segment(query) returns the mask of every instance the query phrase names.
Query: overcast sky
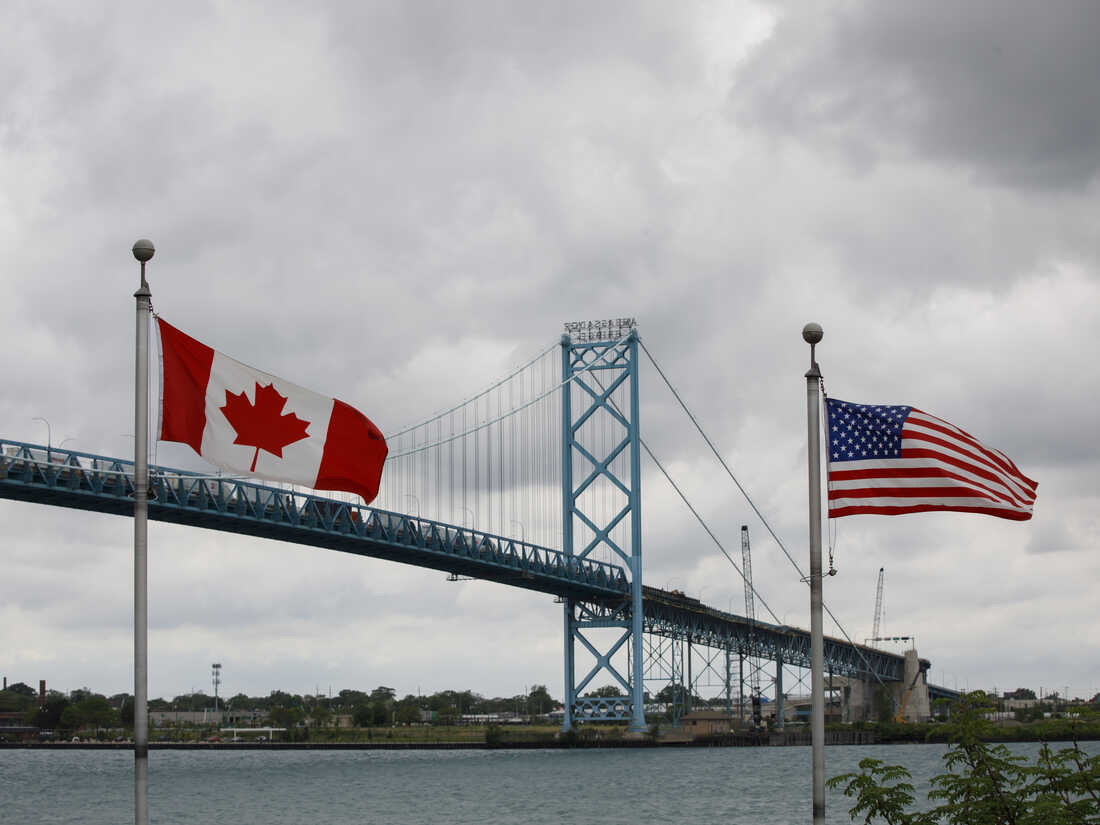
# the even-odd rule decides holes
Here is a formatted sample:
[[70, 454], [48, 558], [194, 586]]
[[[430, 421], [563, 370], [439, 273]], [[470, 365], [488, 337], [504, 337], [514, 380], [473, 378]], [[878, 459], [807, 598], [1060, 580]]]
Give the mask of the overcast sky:
[[[5, 3], [0, 11], [0, 336], [0, 437], [44, 443], [48, 418], [54, 443], [111, 456], [132, 452], [134, 239], [150, 237], [158, 248], [148, 272], [156, 308], [168, 320], [236, 358], [360, 406], [386, 432], [449, 404], [556, 340], [565, 321], [628, 315], [793, 553], [807, 557], [803, 324], [814, 319], [826, 329], [818, 354], [830, 395], [858, 402], [913, 404], [943, 417], [1008, 453], [1040, 486], [1034, 520], [1023, 524], [964, 514], [841, 518], [826, 599], [853, 637], [869, 636], [878, 568], [886, 567], [886, 632], [914, 636], [936, 682], [964, 688], [1100, 691], [1100, 441], [1095, 437], [1099, 318], [1100, 6], [1090, 0], [871, 2], [325, 2], [266, 2]], [[457, 688], [507, 696], [539, 682], [561, 697], [561, 607], [546, 596], [479, 582], [449, 583], [441, 573], [264, 540], [155, 523], [150, 524], [150, 696], [209, 689], [209, 663], [223, 663], [223, 694], [394, 686], [400, 693]], [[0, 670], [11, 682], [132, 691], [132, 525], [128, 519], [0, 500]], [[750, 524], [758, 589], [785, 622], [808, 627], [807, 591], [649, 370], [643, 374], [642, 435], [687, 485], [730, 547]], [[741, 581], [650, 467], [644, 480], [645, 581], [690, 592], [721, 608], [744, 606]]]

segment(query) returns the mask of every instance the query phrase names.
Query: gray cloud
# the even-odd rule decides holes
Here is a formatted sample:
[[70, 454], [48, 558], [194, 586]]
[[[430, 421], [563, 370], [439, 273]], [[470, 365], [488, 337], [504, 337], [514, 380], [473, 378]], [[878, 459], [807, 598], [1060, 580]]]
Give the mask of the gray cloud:
[[[133, 239], [148, 235], [159, 249], [149, 269], [155, 306], [170, 321], [237, 358], [360, 405], [387, 431], [449, 405], [557, 339], [563, 320], [636, 315], [643, 337], [793, 553], [805, 567], [805, 347], [797, 333], [812, 318], [827, 329], [819, 354], [830, 393], [849, 400], [916, 403], [1003, 449], [1041, 483], [1037, 519], [1027, 526], [956, 516], [842, 520], [828, 600], [857, 639], [870, 622], [876, 569], [887, 566], [891, 626], [914, 634], [935, 668], [980, 683], [1029, 684], [1036, 666], [1086, 686], [1098, 677], [1069, 629], [1094, 611], [1091, 594], [1046, 583], [1095, 579], [1097, 459], [1091, 411], [1100, 389], [1090, 359], [1098, 323], [1100, 238], [1095, 219], [1095, 60], [1091, 6], [1047, 5], [1042, 16], [1014, 8], [847, 5], [773, 7], [647, 4], [328, 4], [159, 5], [155, 26], [137, 8], [0, 10], [10, 43], [0, 58], [5, 105], [0, 117], [1, 436], [42, 442], [48, 417], [54, 438], [99, 454], [132, 450]], [[447, 583], [440, 574], [271, 542], [160, 526], [154, 528], [153, 692], [171, 695], [203, 683], [210, 661], [222, 660], [242, 691], [393, 684], [401, 691], [465, 686], [507, 694], [537, 680], [560, 686], [560, 609], [544, 596], [477, 583]], [[129, 685], [129, 525], [127, 520], [3, 502], [0, 669], [20, 680], [121, 691]], [[757, 584], [783, 621], [806, 624], [806, 590], [647, 365], [643, 369], [643, 434], [733, 550], [741, 523], [751, 524]], [[646, 580], [695, 592], [720, 607], [744, 604], [740, 580], [651, 466], [643, 483]], [[159, 444], [157, 460], [173, 466], [202, 466], [184, 447]], [[1003, 656], [1005, 627], [1030, 627], [1038, 614], [1045, 624]], [[1034, 577], [1035, 550], [1074, 549], [1043, 554], [1045, 577]]]
[[733, 98], [742, 121], [780, 135], [830, 145], [857, 168], [866, 168], [900, 148], [914, 155], [956, 165], [989, 182], [1024, 189], [1081, 191], [1094, 179], [1100, 160], [1100, 94], [1093, 79], [1100, 75], [1100, 55], [1089, 45], [1100, 26], [1100, 9], [1087, 0], [1003, 4], [996, 2], [898, 4], [854, 3], [807, 12], [797, 5], [786, 9], [771, 39], [763, 45], [734, 87]]

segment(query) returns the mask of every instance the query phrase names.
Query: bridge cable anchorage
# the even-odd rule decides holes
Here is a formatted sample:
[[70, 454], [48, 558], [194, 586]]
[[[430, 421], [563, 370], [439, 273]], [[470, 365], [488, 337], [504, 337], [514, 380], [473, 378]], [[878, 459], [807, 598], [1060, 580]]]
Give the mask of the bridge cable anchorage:
[[[639, 343], [654, 367], [719, 462], [799, 575], [802, 581], [808, 582], [808, 578], [797, 563], [763, 514], [749, 495], [714, 445], [680, 395], [645, 345], [644, 340], [639, 337]], [[845, 639], [857, 653], [869, 671], [883, 687], [885, 684], [871, 665], [861, 648], [851, 637], [829, 606], [823, 600], [823, 607]], [[650, 457], [656, 459], [643, 440], [642, 443]]]

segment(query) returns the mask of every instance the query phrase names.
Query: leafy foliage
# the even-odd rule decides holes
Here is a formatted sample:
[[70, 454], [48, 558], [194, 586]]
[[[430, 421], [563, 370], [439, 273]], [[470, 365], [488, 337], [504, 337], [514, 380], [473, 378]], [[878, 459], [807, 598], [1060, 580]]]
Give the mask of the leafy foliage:
[[904, 809], [915, 801], [910, 773], [903, 767], [895, 765], [884, 765], [882, 761], [871, 758], [865, 758], [859, 762], [860, 773], [851, 773], [830, 778], [827, 783], [830, 788], [838, 788], [846, 782], [843, 791], [846, 796], [856, 797], [856, 804], [848, 811], [852, 820], [863, 817], [862, 822], [869, 824], [880, 819], [892, 825], [917, 821], [904, 813]]
[[1005, 745], [985, 742], [991, 732], [991, 723], [982, 716], [991, 707], [985, 694], [978, 691], [963, 698], [956, 706], [949, 729], [951, 746], [943, 758], [947, 772], [933, 778], [928, 800], [941, 803], [929, 810], [916, 812], [908, 810], [915, 801], [909, 772], [903, 766], [887, 765], [871, 758], [860, 761], [860, 772], [830, 778], [828, 785], [857, 800], [849, 812], [851, 820], [868, 823], [881, 821], [892, 825], [1084, 825], [1100, 823], [1100, 756], [1087, 757], [1074, 740], [1073, 747], [1054, 751], [1044, 743], [1034, 765], [1028, 765], [1023, 757], [1011, 753]]

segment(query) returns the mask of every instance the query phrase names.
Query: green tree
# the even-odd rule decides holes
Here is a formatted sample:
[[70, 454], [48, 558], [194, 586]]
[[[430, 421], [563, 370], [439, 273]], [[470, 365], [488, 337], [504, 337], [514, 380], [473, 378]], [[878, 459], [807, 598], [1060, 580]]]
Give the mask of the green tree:
[[391, 717], [390, 704], [382, 700], [375, 700], [370, 703], [369, 708], [370, 708], [371, 722], [374, 726], [381, 726], [389, 724]]
[[880, 684], [875, 691], [874, 698], [874, 710], [875, 718], [880, 722], [889, 722], [893, 719], [895, 712], [894, 692], [887, 686]]
[[1003, 745], [984, 742], [991, 732], [991, 724], [983, 715], [993, 706], [983, 692], [965, 695], [955, 706], [948, 731], [951, 745], [943, 758], [947, 772], [932, 778], [928, 799], [942, 804], [920, 813], [907, 810], [915, 801], [909, 772], [903, 766], [887, 765], [876, 759], [861, 759], [859, 772], [832, 777], [828, 783], [856, 800], [849, 812], [851, 819], [869, 823], [883, 820], [888, 825], [1079, 825], [1100, 822], [1100, 756], [1089, 757], [1076, 746], [1055, 752], [1043, 744], [1035, 765], [1029, 766], [1023, 757], [1013, 754]]
[[318, 703], [313, 706], [310, 710], [310, 717], [314, 726], [322, 728], [327, 726], [331, 721], [333, 717], [332, 711], [328, 708], [326, 704]]
[[104, 696], [91, 695], [71, 704], [62, 711], [60, 721], [62, 727], [71, 729], [96, 728], [116, 727], [119, 722], [119, 715]]
[[589, 693], [585, 694], [586, 697], [607, 698], [611, 698], [623, 695], [624, 691], [620, 686], [613, 684], [607, 684]]
[[[527, 713], [541, 715], [549, 712], [555, 708], [557, 704], [550, 694], [545, 685], [535, 685], [530, 688], [527, 698]], [[614, 686], [606, 686], [598, 690], [604, 690]], [[608, 695], [606, 694], [601, 694], [597, 690], [597, 695]], [[618, 695], [618, 693], [610, 694], [611, 695]]]
[[352, 714], [354, 724], [358, 727], [368, 727], [372, 725], [374, 718], [372, 705], [368, 702], [356, 705], [353, 709]]
[[340, 707], [349, 711], [357, 706], [369, 702], [369, 695], [361, 691], [346, 689], [339, 691], [337, 701]]
[[687, 694], [686, 688], [682, 684], [676, 683], [670, 683], [660, 690], [656, 696], [656, 701], [668, 704], [682, 704], [686, 698]]
[[398, 722], [404, 724], [412, 724], [420, 722], [420, 705], [418, 697], [409, 694], [395, 704], [395, 708]]
[[41, 729], [55, 729], [61, 727], [61, 719], [65, 710], [70, 704], [68, 697], [63, 693], [51, 690], [47, 692], [46, 703], [45, 707], [39, 708], [34, 717], [33, 724]]
[[38, 693], [30, 686], [22, 682], [18, 682], [8, 686], [7, 691], [28, 699], [33, 699]]
[[229, 699], [226, 704], [238, 710], [250, 709], [257, 706], [253, 699], [242, 693], [238, 693]]
[[30, 701], [24, 696], [12, 690], [0, 691], [0, 712], [17, 712], [25, 710], [28, 706]]
[[268, 716], [271, 721], [275, 726], [293, 729], [304, 716], [303, 710], [299, 707], [289, 707], [281, 704], [276, 705], [269, 709]]

